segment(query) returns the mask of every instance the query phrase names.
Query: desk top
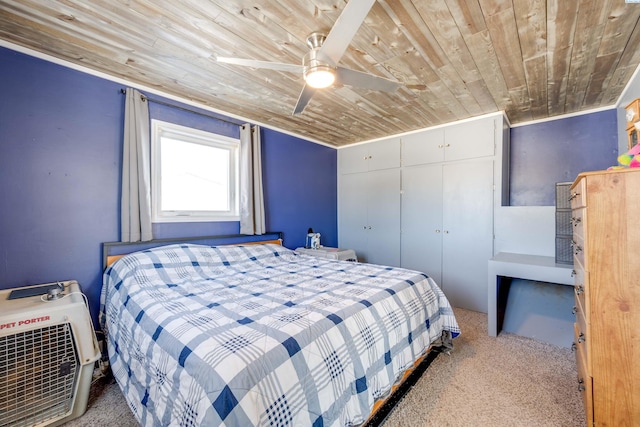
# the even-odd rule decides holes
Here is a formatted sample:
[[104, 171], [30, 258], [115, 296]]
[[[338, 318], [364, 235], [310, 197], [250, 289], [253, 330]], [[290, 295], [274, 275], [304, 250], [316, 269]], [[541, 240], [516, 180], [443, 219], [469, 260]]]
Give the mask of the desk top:
[[554, 257], [534, 255], [500, 252], [489, 260], [489, 272], [490, 276], [502, 276], [547, 282], [568, 285], [574, 285], [574, 280], [572, 274], [573, 270], [573, 266], [568, 264], [557, 264]]
[[523, 264], [544, 267], [555, 267], [560, 268], [573, 269], [573, 265], [569, 264], [555, 263], [555, 257], [534, 255], [514, 253], [504, 252], [500, 252], [493, 257], [490, 261], [495, 261], [499, 262]]

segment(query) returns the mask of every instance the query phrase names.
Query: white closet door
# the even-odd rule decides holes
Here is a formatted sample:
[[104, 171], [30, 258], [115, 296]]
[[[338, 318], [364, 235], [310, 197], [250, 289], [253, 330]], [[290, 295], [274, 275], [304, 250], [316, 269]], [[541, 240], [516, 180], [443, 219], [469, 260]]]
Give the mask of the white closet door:
[[337, 156], [338, 164], [338, 170], [339, 174], [348, 174], [352, 173], [367, 172], [369, 164], [367, 160], [368, 153], [368, 149], [366, 145], [357, 145], [355, 146], [349, 147], [338, 150]]
[[438, 285], [442, 287], [442, 222], [443, 218], [442, 201], [442, 164], [432, 164], [404, 168], [402, 172], [401, 235], [401, 267], [417, 270], [425, 273], [434, 279]]
[[487, 313], [487, 287], [488, 261], [493, 255], [493, 160], [448, 163], [443, 168], [443, 290], [454, 306]]
[[368, 252], [365, 260], [370, 263], [394, 266], [400, 266], [400, 169], [387, 169], [378, 171], [369, 172], [368, 198], [367, 209], [369, 227], [368, 232]]
[[493, 156], [495, 152], [495, 144], [496, 122], [499, 120], [495, 118], [486, 118], [488, 119], [476, 120], [444, 128], [445, 156], [445, 161], [453, 161], [465, 159], [471, 159], [489, 156]]
[[395, 138], [378, 141], [365, 145], [368, 149], [368, 170], [370, 171], [394, 168], [399, 168], [401, 163], [400, 158], [401, 151], [400, 138]]
[[437, 163], [444, 161], [445, 154], [444, 145], [444, 130], [441, 128], [429, 130], [407, 135], [402, 137], [402, 165], [406, 167], [420, 164]]
[[355, 250], [358, 257], [364, 260], [367, 249], [368, 221], [367, 216], [368, 188], [368, 173], [343, 174], [339, 178], [340, 183], [339, 188], [339, 243], [342, 248]]

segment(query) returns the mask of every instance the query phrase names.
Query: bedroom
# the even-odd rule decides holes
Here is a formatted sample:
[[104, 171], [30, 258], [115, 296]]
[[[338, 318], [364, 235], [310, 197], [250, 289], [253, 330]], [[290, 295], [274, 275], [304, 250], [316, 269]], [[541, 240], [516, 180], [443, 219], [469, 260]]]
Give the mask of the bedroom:
[[[0, 199], [4, 208], [0, 218], [0, 238], [3, 260], [0, 270], [0, 287], [6, 288], [73, 278], [80, 282], [91, 303], [92, 313], [95, 319], [102, 280], [100, 242], [119, 240], [119, 185], [123, 107], [122, 82], [70, 68], [68, 63], [58, 64], [50, 57], [41, 58], [36, 51], [27, 51], [7, 41], [0, 51], [2, 96], [1, 111]], [[605, 108], [592, 110], [551, 120], [512, 126], [511, 143], [514, 156], [512, 160], [512, 202], [520, 195], [535, 195], [541, 185], [548, 191], [542, 202], [521, 200], [522, 206], [530, 203], [552, 205], [553, 182], [573, 180], [581, 170], [603, 169], [615, 163], [617, 154], [626, 146], [623, 106], [640, 95], [637, 82], [630, 81], [625, 92]], [[337, 167], [338, 149], [285, 132], [263, 127], [265, 195], [269, 230], [284, 230], [286, 247], [303, 246], [305, 233], [310, 226], [321, 233], [323, 246], [338, 246]], [[237, 233], [238, 223], [178, 224], [156, 224], [154, 231], [158, 237]], [[150, 104], [151, 114], [156, 118], [188, 124], [202, 120], [192, 114], [157, 104]], [[236, 127], [209, 119], [206, 125], [213, 131], [226, 134], [234, 133]], [[521, 163], [534, 148], [543, 154], [544, 162], [529, 164]], [[567, 165], [583, 168], [569, 171]], [[559, 177], [550, 177], [551, 172], [560, 172]]]

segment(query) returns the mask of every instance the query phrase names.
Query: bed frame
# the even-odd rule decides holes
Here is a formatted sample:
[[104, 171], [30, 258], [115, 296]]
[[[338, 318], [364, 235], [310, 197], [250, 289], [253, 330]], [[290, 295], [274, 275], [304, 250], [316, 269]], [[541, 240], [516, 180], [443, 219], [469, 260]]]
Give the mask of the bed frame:
[[127, 254], [160, 246], [182, 243], [189, 243], [215, 246], [220, 245], [261, 244], [272, 243], [282, 245], [283, 237], [283, 232], [277, 231], [275, 232], [270, 232], [260, 235], [231, 234], [225, 235], [187, 237], [182, 237], [158, 239], [142, 242], [108, 242], [102, 243], [102, 261], [103, 269], [109, 266], [118, 259]]
[[[156, 239], [145, 242], [106, 242], [102, 244], [103, 251], [102, 256], [104, 269], [125, 255], [134, 252], [148, 249], [159, 246], [181, 243], [188, 243], [208, 245], [229, 245], [264, 244], [271, 243], [283, 245], [283, 232], [269, 232], [262, 235], [231, 234], [227, 235], [189, 237]], [[432, 347], [419, 359], [415, 363], [413, 367], [406, 372], [400, 382], [392, 389], [391, 393], [386, 399], [376, 402], [372, 413], [369, 418], [362, 426], [367, 427], [376, 427], [382, 424], [395, 406], [416, 383], [440, 352], [438, 348]]]

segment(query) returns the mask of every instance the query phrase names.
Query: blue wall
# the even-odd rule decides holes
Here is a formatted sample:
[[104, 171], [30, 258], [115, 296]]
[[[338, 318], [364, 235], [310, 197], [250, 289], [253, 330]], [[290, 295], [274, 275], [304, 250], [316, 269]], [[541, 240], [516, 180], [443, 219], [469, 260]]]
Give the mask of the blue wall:
[[[68, 279], [78, 280], [91, 303], [92, 314], [96, 317], [101, 283], [101, 242], [119, 240], [120, 181], [124, 104], [123, 85], [76, 71], [0, 47], [0, 236], [0, 289]], [[292, 248], [303, 245], [307, 228], [312, 227], [322, 233], [322, 244], [329, 246], [337, 244], [336, 150], [278, 132], [262, 128], [264, 189], [268, 230], [283, 231], [285, 246]], [[238, 136], [238, 128], [228, 123], [151, 102], [150, 117], [208, 130], [230, 136]], [[238, 233], [238, 222], [211, 223], [154, 224], [156, 238]]]
[[618, 150], [617, 131], [617, 109], [517, 127], [511, 129], [510, 188], [510, 205], [531, 206], [555, 206], [555, 182], [573, 182], [578, 174], [585, 171], [602, 170], [616, 164]]

